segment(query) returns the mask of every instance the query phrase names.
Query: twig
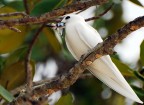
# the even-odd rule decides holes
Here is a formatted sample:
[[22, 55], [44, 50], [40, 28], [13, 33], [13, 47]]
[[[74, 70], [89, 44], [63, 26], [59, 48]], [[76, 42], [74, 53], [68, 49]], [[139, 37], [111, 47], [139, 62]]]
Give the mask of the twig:
[[109, 1], [107, 0], [90, 0], [86, 2], [77, 2], [74, 4], [69, 5], [59, 9], [54, 10], [43, 15], [39, 17], [27, 17], [18, 19], [14, 19], [8, 20], [0, 21], [0, 28], [8, 26], [21, 25], [31, 24], [35, 24], [48, 22], [52, 22], [54, 21], [50, 19], [54, 19], [60, 16], [62, 16], [66, 14], [74, 12], [80, 10], [85, 9], [92, 6], [97, 4], [98, 5], [104, 4], [105, 3]]
[[52, 78], [46, 78], [48, 79], [38, 81], [33, 83], [34, 86], [43, 85], [41, 84], [49, 83], [58, 79], [59, 79], [59, 76]]
[[[53, 94], [52, 93], [62, 89], [68, 88], [70, 86], [74, 83], [76, 82], [76, 81], [84, 71], [87, 67], [88, 66], [94, 61], [98, 58], [99, 58], [104, 55], [111, 54], [113, 53], [113, 49], [115, 46], [117, 44], [131, 33], [140, 28], [144, 26], [144, 16], [140, 17], [139, 17], [132, 21], [127, 24], [123, 27], [118, 30], [117, 31], [117, 32], [108, 37], [104, 42], [100, 44], [89, 52], [89, 53], [82, 57], [76, 65], [70, 70], [68, 74], [64, 75], [63, 75], [57, 80], [53, 81], [50, 83], [46, 83], [33, 89], [32, 94], [33, 92], [33, 96], [31, 96], [32, 97], [34, 96], [39, 97], [49, 94]], [[16, 101], [21, 103], [23, 101], [26, 94], [24, 95], [19, 97], [14, 101], [11, 103], [10, 104], [10, 105], [14, 105]]]
[[28, 5], [28, 1], [27, 0], [23, 0], [24, 5], [26, 14], [29, 14], [30, 13]]
[[[45, 84], [52, 83], [50, 82], [55, 81], [61, 78], [59, 77], [61, 76], [57, 76], [53, 78], [48, 78], [44, 80], [36, 81], [38, 82], [33, 82], [33, 88], [44, 85]], [[11, 93], [15, 96], [17, 94], [21, 93], [22, 92], [26, 92], [26, 84], [23, 85], [11, 91]], [[90, 73], [87, 73], [80, 75], [79, 79], [93, 78], [94, 76]]]
[[[113, 3], [109, 6], [111, 7], [109, 7], [103, 12], [97, 16], [96, 16], [89, 18], [85, 19], [86, 22], [89, 21], [93, 20], [98, 19], [102, 16], [104, 15], [113, 7], [114, 3]], [[60, 25], [56, 24], [58, 25], [54, 24], [46, 24], [47, 27], [56, 28], [62, 28], [63, 26], [64, 25]], [[62, 19], [58, 19], [56, 20], [52, 20], [55, 21], [57, 24], [57, 22], [61, 22]], [[80, 14], [78, 13], [80, 12], [76, 13], [76, 14]]]
[[18, 28], [12, 27], [8, 27], [7, 25], [7, 28], [13, 31], [21, 33], [19, 32], [21, 32]]
[[40, 33], [44, 27], [45, 26], [45, 22], [37, 31], [34, 36], [34, 37], [31, 42], [26, 55], [25, 62], [26, 78], [27, 83], [26, 81], [27, 85], [27, 91], [30, 92], [33, 85], [32, 76], [32, 70], [29, 66], [30, 59], [33, 46], [35, 43], [37, 39], [40, 34]]
[[[21, 32], [19, 29], [11, 26], [6, 26], [7, 28], [13, 31], [17, 32]], [[2, 21], [1, 19], [0, 21]]]
[[78, 14], [86, 10], [87, 9], [84, 9], [79, 11], [75, 14]]
[[82, 74], [79, 78], [80, 79], [93, 78], [94, 76], [90, 73], [84, 73], [86, 74]]
[[11, 13], [2, 13], [1, 12], [0, 17], [4, 17], [17, 16], [24, 16], [22, 17], [29, 16], [24, 12], [15, 12]]
[[85, 21], [89, 21], [93, 20], [98, 19], [102, 16], [104, 15], [113, 7], [114, 3], [113, 3], [109, 6], [111, 7], [109, 7], [102, 13], [97, 16], [86, 19], [85, 20]]

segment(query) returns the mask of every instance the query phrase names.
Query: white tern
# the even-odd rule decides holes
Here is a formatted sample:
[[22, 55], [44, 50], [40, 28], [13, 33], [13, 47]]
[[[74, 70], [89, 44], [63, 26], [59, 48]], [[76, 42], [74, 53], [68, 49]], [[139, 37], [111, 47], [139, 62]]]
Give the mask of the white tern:
[[[82, 55], [86, 53], [89, 50], [95, 47], [98, 43], [103, 42], [103, 41], [98, 32], [92, 27], [85, 22], [84, 18], [78, 15], [66, 15], [61, 22], [63, 22], [65, 25], [65, 31], [66, 33], [65, 38], [66, 44], [68, 49], [76, 60], [79, 60], [81, 56]], [[129, 85], [122, 75], [118, 69], [112, 61], [109, 55], [105, 55], [107, 56], [102, 56], [102, 57], [94, 61], [88, 68], [92, 74], [108, 86], [120, 94], [135, 101], [139, 103], [143, 103], [138, 97]]]

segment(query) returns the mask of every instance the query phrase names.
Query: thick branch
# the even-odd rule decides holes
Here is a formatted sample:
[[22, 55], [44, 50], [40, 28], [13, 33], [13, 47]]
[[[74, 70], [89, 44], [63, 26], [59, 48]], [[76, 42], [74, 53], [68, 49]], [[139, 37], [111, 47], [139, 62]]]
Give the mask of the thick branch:
[[[92, 62], [96, 59], [104, 55], [111, 54], [113, 54], [113, 49], [115, 46], [117, 44], [131, 33], [136, 30], [137, 30], [142, 27], [144, 26], [144, 16], [140, 16], [142, 17], [139, 17], [132, 21], [127, 24], [123, 27], [118, 30], [117, 31], [117, 32], [108, 37], [104, 42], [104, 43], [99, 44], [99, 46], [97, 46], [92, 50], [94, 51], [90, 52], [84, 60], [84, 61], [91, 62]], [[83, 62], [84, 64], [87, 62]]]
[[[63, 75], [57, 80], [53, 81], [49, 83], [46, 83], [40, 86], [33, 88], [33, 96], [38, 97], [48, 94], [51, 94], [56, 91], [61, 90], [70, 86], [77, 80], [87, 67], [89, 65], [95, 60], [100, 57], [108, 54], [112, 54], [113, 53], [113, 49], [115, 46], [117, 44], [127, 36], [134, 31], [144, 26], [144, 16], [142, 16], [132, 21], [123, 27], [119, 29], [116, 33], [108, 37], [104, 42], [100, 44], [96, 47], [90, 52], [85, 56], [83, 56], [77, 64], [70, 70], [68, 74], [64, 75]], [[23, 100], [24, 102], [25, 95], [17, 98], [15, 102], [14, 100], [10, 105], [15, 105], [16, 102], [21, 103]]]
[[94, 5], [100, 5], [107, 2], [109, 0], [90, 0], [86, 2], [78, 2], [74, 4], [69, 5], [59, 9], [55, 10], [54, 10], [43, 15], [39, 17], [27, 17], [18, 19], [8, 20], [0, 21], [0, 28], [8, 26], [20, 25], [33, 24], [43, 23], [47, 22], [51, 22], [51, 19], [57, 18], [58, 16], [62, 16], [66, 14], [74, 12], [80, 10], [85, 9]]
[[[107, 38], [104, 42], [100, 44], [93, 49], [87, 54], [85, 55], [87, 56], [83, 56], [80, 60], [70, 71], [67, 75], [63, 76], [61, 76], [59, 80], [52, 82], [49, 84], [44, 85], [42, 89], [46, 89], [46, 91], [49, 87], [50, 85], [50, 89], [54, 90], [58, 90], [69, 87], [71, 85], [78, 79], [81, 74], [81, 72], [82, 74], [85, 68], [86, 70], [87, 66], [88, 66], [97, 59], [101, 57], [102, 56], [110, 54], [113, 54], [113, 49], [115, 46], [117, 44], [131, 33], [136, 30], [144, 26], [144, 16], [140, 17], [130, 22], [126, 25], [118, 30], [115, 34], [113, 34]], [[40, 89], [41, 88], [36, 88], [36, 90]], [[38, 92], [34, 90], [35, 94], [36, 93]]]

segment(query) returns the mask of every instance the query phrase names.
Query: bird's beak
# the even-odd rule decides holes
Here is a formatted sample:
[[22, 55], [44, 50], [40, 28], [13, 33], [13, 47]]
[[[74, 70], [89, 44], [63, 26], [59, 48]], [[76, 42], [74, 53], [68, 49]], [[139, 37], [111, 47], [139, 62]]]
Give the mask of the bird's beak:
[[57, 28], [65, 28], [65, 23], [64, 22], [60, 22], [56, 24]]

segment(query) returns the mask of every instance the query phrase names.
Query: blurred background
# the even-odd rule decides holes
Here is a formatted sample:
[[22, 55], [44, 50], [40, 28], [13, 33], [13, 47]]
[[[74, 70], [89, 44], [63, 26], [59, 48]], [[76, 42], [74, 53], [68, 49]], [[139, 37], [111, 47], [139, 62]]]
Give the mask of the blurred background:
[[[30, 65], [32, 66], [33, 70], [34, 77], [34, 81], [37, 81], [48, 78], [52, 78], [67, 72], [77, 62], [72, 56], [67, 49], [65, 44], [64, 37], [59, 30], [55, 30], [48, 27], [45, 27], [42, 31], [36, 43], [33, 48], [32, 52]], [[24, 67], [23, 63], [28, 46], [30, 43], [39, 26], [40, 25], [29, 25], [25, 26], [17, 26], [17, 28], [21, 30], [21, 34], [8, 29], [4, 29], [0, 30], [0, 84], [8, 90], [11, 90], [15, 88], [24, 83], [25, 78]], [[140, 105], [135, 103], [129, 99], [123, 97], [109, 88], [96, 78], [92, 76], [89, 77], [77, 80], [77, 82], [69, 88], [55, 93], [49, 99], [50, 105], [56, 104], [57, 105]], [[117, 45], [114, 49], [117, 53], [111, 56], [113, 61], [116, 65], [142, 101], [144, 101], [144, 40], [144, 28], [141, 28], [130, 35]], [[122, 26], [140, 16], [144, 15], [144, 0], [110, 0], [109, 2], [103, 5], [99, 6], [94, 6], [78, 14], [82, 16], [86, 19], [93, 16], [97, 16], [103, 12], [113, 3], [115, 4], [110, 11], [100, 18], [96, 20], [87, 23], [91, 25], [96, 29], [97, 29], [103, 39], [104, 39], [109, 35], [111, 35], [117, 31]], [[62, 6], [69, 5], [76, 0], [29, 0], [28, 3], [30, 11], [30, 16], [39, 16], [54, 9], [58, 8]], [[20, 12], [25, 10], [23, 4], [23, 0], [0, 0], [0, 13]], [[1, 20], [20, 18], [22, 16], [14, 16], [12, 17], [0, 17], [0, 21]], [[87, 70], [85, 73], [89, 73]]]

